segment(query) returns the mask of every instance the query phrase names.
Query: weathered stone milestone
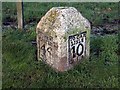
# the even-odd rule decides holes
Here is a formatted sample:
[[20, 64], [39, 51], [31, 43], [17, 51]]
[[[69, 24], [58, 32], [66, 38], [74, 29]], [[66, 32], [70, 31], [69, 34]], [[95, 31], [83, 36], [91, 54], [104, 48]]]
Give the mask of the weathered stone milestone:
[[41, 60], [48, 64], [55, 69], [59, 71], [65, 71], [71, 68], [84, 58], [88, 58], [89, 56], [90, 48], [89, 43], [90, 45], [90, 29], [91, 29], [89, 21], [82, 16], [80, 12], [79, 12], [73, 7], [54, 7], [48, 11], [41, 19], [38, 24], [36, 29], [37, 37], [37, 52], [38, 60]]

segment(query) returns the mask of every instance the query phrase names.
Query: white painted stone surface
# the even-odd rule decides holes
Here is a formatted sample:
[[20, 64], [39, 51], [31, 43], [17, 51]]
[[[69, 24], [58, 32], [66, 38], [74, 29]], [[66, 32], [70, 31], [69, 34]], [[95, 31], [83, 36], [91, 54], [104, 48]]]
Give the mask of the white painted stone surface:
[[[38, 56], [38, 60], [40, 60], [44, 61], [54, 68], [59, 71], [65, 71], [71, 68], [72, 67], [82, 59], [85, 57], [89, 57], [89, 47], [90, 39], [89, 41], [90, 35], [90, 25], [89, 21], [82, 16], [80, 12], [79, 12], [73, 7], [54, 7], [48, 11], [41, 19], [38, 24], [36, 29], [37, 37], [37, 42]], [[83, 51], [82, 56], [77, 56], [73, 58], [73, 53], [71, 53], [70, 55], [69, 50], [73, 50], [71, 48], [75, 46], [75, 51], [77, 48], [77, 47], [79, 44], [78, 50], [79, 48], [78, 52], [80, 53], [82, 46], [79, 45], [81, 43], [84, 47], [84, 53]], [[76, 36], [76, 44], [72, 46], [69, 46], [69, 43], [71, 43], [69, 39], [69, 37], [77, 34], [79, 34]], [[82, 34], [80, 34], [84, 32], [86, 32], [84, 38], [84, 35]], [[86, 42], [80, 42], [82, 41], [82, 38], [86, 40], [84, 41]], [[43, 51], [41, 48], [43, 46], [45, 46]], [[70, 60], [72, 60], [72, 63], [69, 63]], [[46, 35], [48, 37], [45, 39]], [[77, 42], [79, 41], [80, 41], [78, 44]], [[74, 40], [73, 41], [74, 43]], [[83, 35], [83, 37], [82, 36]]]

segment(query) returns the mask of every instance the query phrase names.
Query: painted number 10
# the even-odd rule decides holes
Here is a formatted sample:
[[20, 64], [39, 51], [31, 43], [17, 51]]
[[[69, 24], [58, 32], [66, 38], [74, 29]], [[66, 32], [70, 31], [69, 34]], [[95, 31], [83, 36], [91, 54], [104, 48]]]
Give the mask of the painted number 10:
[[77, 57], [76, 56], [76, 55], [81, 56], [82, 55], [84, 50], [83, 51], [84, 48], [83, 43], [82, 45], [81, 43], [77, 45], [72, 47], [73, 54], [73, 58]]

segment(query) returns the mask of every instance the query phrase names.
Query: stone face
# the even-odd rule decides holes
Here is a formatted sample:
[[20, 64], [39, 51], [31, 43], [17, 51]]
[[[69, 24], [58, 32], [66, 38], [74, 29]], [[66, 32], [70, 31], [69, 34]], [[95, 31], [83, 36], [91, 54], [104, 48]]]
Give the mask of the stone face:
[[89, 48], [90, 38], [90, 25], [89, 21], [82, 16], [74, 7], [54, 7], [48, 11], [41, 19], [37, 26], [36, 30], [37, 36], [37, 44], [38, 56], [38, 60], [41, 60], [47, 63], [52, 67], [59, 71], [65, 71], [71, 68], [81, 60], [84, 58], [88, 58], [89, 56], [89, 52], [90, 46]]

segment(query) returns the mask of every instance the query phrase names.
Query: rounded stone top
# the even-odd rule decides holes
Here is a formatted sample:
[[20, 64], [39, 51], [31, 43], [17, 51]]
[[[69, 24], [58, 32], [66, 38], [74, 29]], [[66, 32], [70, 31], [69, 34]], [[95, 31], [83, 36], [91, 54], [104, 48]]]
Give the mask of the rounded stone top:
[[53, 7], [50, 9], [60, 9], [58, 10], [65, 9], [76, 9], [73, 7]]
[[76, 11], [77, 13], [77, 9], [73, 7], [54, 7], [52, 8], [48, 11], [54, 10], [59, 12], [60, 11]]
[[59, 9], [63, 9], [74, 8], [72, 7], [54, 7], [52, 8]]
[[49, 32], [51, 30], [57, 33], [62, 35], [63, 34], [66, 32], [76, 28], [80, 28], [83, 29], [87, 27], [90, 28], [90, 24], [88, 20], [83, 17], [79, 11], [77, 11], [77, 9], [73, 7], [54, 7], [50, 9], [45, 15], [46, 16], [43, 16], [37, 26], [38, 29], [43, 31], [45, 32]]

